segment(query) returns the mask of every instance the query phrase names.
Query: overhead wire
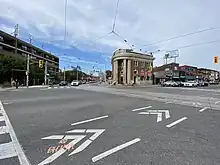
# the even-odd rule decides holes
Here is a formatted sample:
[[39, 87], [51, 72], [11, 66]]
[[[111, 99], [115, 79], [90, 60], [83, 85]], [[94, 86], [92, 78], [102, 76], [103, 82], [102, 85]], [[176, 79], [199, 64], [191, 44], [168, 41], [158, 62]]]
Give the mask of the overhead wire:
[[[188, 48], [202, 45], [211, 44], [220, 42], [220, 39], [216, 40], [214, 40], [205, 42], [197, 43], [189, 45], [186, 45], [178, 47], [171, 49], [169, 49], [170, 50], [174, 50], [175, 49], [175, 50]], [[166, 49], [162, 50], [160, 50], [160, 52], [164, 52], [168, 51], [169, 50], [168, 49], [164, 50]]]
[[142, 47], [151, 46], [157, 44], [162, 43], [173, 40], [181, 38], [188, 36], [190, 36], [196, 34], [205, 32], [214, 30], [219, 29], [220, 29], [220, 27], [210, 27], [212, 28], [208, 28], [206, 29], [193, 32], [184, 34], [174, 37], [173, 37], [166, 39], [153, 42], [149, 44], [142, 45]]

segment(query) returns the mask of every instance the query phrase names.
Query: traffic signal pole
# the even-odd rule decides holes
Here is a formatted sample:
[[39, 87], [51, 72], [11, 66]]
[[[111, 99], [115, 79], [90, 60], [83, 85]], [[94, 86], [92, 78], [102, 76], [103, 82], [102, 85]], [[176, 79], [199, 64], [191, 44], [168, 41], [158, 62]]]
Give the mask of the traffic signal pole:
[[47, 60], [45, 63], [45, 67], [44, 80], [44, 84], [47, 85]]

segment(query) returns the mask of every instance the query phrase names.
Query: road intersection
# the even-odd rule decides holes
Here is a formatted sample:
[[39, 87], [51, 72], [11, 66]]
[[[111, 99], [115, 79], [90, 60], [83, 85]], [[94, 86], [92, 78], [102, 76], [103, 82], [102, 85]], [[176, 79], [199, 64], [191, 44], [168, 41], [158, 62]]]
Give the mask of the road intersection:
[[[61, 165], [68, 165], [73, 164], [80, 165], [95, 164], [99, 165], [106, 164], [155, 164], [160, 165], [181, 164], [220, 164], [220, 145], [219, 130], [220, 118], [219, 104], [220, 98], [216, 97], [211, 100], [213, 105], [209, 107], [201, 96], [183, 95], [179, 98], [174, 98], [180, 94], [173, 94], [173, 98], [178, 101], [191, 103], [177, 103], [167, 94], [159, 98], [158, 92], [145, 92], [146, 98], [143, 93], [137, 90], [108, 89], [108, 88], [92, 86], [80, 86], [82, 87], [62, 88], [58, 88], [50, 90], [30, 89], [14, 92], [2, 92], [0, 98], [2, 101], [2, 108], [10, 121], [13, 130], [16, 135], [20, 150], [26, 158], [28, 163], [41, 165], [46, 164]], [[11, 134], [7, 129], [2, 129], [0, 135], [0, 164], [21, 164], [21, 158], [19, 154], [13, 154], [12, 149], [8, 149], [8, 153], [1, 150], [4, 145], [13, 141]], [[4, 118], [0, 116], [0, 125], [3, 128], [8, 125]], [[155, 99], [148, 99], [150, 94]], [[189, 101], [183, 97], [188, 97], [192, 99]], [[15, 146], [15, 151], [19, 150]]]

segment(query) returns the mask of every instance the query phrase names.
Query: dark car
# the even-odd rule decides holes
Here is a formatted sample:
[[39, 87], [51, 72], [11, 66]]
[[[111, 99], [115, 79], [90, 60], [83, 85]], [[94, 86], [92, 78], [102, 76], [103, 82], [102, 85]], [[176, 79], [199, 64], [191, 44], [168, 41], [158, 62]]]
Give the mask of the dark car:
[[61, 86], [67, 86], [68, 84], [68, 82], [64, 81], [62, 81], [58, 84]]

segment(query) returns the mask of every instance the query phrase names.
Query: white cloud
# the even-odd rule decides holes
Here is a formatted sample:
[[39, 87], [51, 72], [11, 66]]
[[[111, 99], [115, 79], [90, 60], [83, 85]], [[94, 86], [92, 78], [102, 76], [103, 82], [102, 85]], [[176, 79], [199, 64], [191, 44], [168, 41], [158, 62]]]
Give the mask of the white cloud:
[[[153, 45], [149, 47], [142, 47], [141, 45], [187, 33], [205, 29], [211, 27], [220, 27], [218, 19], [220, 12], [218, 8], [220, 4], [219, 0], [184, 0], [186, 1], [174, 0], [167, 1], [157, 0], [152, 1], [148, 0], [120, 0], [115, 32], [127, 40], [130, 45], [134, 44], [137, 49], [141, 48], [145, 50], [154, 51], [158, 49], [164, 50], [168, 50], [186, 45], [215, 40], [220, 38], [220, 29], [202, 33], [163, 43]], [[117, 0], [68, 0], [67, 15], [67, 37], [68, 45], [72, 45], [84, 50], [98, 50], [104, 52], [109, 52], [119, 47], [128, 48], [128, 46], [124, 41], [113, 34], [107, 36], [99, 40], [95, 44], [91, 42], [100, 36], [111, 32], [113, 19]], [[0, 12], [1, 18], [7, 19], [14, 24], [19, 23], [20, 27], [25, 30], [34, 35], [36, 39], [50, 42], [62, 40], [64, 35], [64, 0], [46, 0], [31, 1], [29, 0], [1, 0]], [[217, 68], [213, 63], [213, 55], [220, 55], [219, 43], [212, 44], [195, 47], [180, 49], [180, 55], [179, 62], [197, 65], [203, 67], [208, 67]], [[157, 53], [155, 64], [163, 64], [162, 53]], [[13, 27], [1, 26], [1, 29], [9, 31]]]

